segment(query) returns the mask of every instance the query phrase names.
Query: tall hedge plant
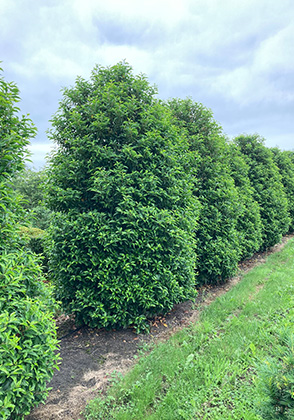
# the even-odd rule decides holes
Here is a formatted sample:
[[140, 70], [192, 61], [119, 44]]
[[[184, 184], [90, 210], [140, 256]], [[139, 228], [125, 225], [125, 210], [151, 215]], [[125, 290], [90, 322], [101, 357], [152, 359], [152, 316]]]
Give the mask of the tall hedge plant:
[[246, 163], [245, 159], [238, 147], [234, 143], [229, 143], [230, 151], [228, 158], [230, 165], [230, 173], [234, 180], [236, 188], [238, 192], [238, 201], [239, 209], [236, 228], [238, 232], [240, 247], [240, 260], [249, 258], [256, 252], [258, 252], [262, 245], [262, 225], [259, 205], [254, 198], [254, 190], [251, 184], [249, 176], [249, 167]]
[[261, 249], [265, 250], [267, 248], [274, 245], [279, 242], [284, 234], [288, 232], [290, 221], [288, 210], [288, 202], [279, 169], [275, 163], [272, 151], [264, 145], [264, 141], [259, 135], [242, 135], [233, 140], [239, 148], [244, 157], [246, 162], [249, 166], [249, 179], [254, 192], [253, 196], [255, 200], [259, 205], [262, 224], [262, 244]]
[[240, 258], [241, 249], [237, 227], [237, 223], [239, 212], [238, 193], [231, 175], [228, 156], [229, 150], [221, 128], [214, 119], [211, 111], [200, 104], [195, 102], [191, 99], [173, 99], [166, 103], [176, 120], [178, 126], [188, 137], [190, 150], [197, 153], [198, 160], [195, 164], [195, 171], [194, 175], [197, 180], [197, 186], [194, 190], [194, 194], [201, 204], [200, 218], [196, 235], [198, 260], [197, 260], [198, 282], [210, 284], [223, 282], [236, 272], [238, 262]]
[[49, 171], [49, 204], [57, 214], [51, 228], [52, 247], [51, 252], [51, 271], [58, 290], [58, 295], [67, 311], [75, 314], [77, 322], [100, 327], [126, 327], [133, 324], [140, 330], [146, 327], [146, 317], [167, 311], [176, 303], [195, 296], [194, 257], [193, 233], [198, 220], [199, 206], [192, 194], [194, 180], [191, 176], [191, 163], [195, 155], [189, 152], [186, 139], [173, 124], [171, 114], [155, 98], [156, 91], [142, 75], [135, 76], [127, 63], [123, 62], [109, 68], [95, 67], [89, 80], [78, 78], [74, 87], [65, 89], [59, 108], [52, 121], [53, 127], [50, 137], [58, 146], [52, 156]]
[[288, 202], [288, 208], [290, 219], [290, 224], [289, 229], [292, 233], [294, 230], [294, 160], [291, 159], [291, 152], [286, 151], [282, 151], [278, 148], [272, 148], [271, 150], [273, 154], [274, 161], [278, 168], [281, 176], [281, 180], [285, 191]]

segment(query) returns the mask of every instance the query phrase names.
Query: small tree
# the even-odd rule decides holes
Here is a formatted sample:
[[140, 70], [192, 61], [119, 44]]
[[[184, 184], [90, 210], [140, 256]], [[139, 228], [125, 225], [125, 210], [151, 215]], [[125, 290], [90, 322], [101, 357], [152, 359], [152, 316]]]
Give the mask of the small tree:
[[197, 189], [194, 190], [194, 194], [199, 200], [201, 204], [199, 223], [196, 235], [198, 260], [197, 269], [199, 273], [199, 282], [204, 283], [214, 283], [223, 282], [236, 271], [241, 251], [237, 223], [239, 212], [238, 192], [235, 187], [230, 171], [228, 155], [229, 149], [221, 128], [214, 120], [211, 112], [201, 104], [195, 103], [190, 99], [172, 99], [167, 104], [176, 119], [178, 125], [186, 134], [189, 140], [189, 150], [197, 152], [197, 160], [194, 164]]
[[52, 120], [53, 126], [50, 137], [59, 146], [52, 156], [49, 171], [49, 204], [56, 214], [51, 230], [52, 245], [51, 254], [51, 271], [58, 290], [58, 294], [66, 310], [75, 314], [77, 322], [102, 327], [136, 325], [138, 329], [144, 328], [146, 317], [169, 310], [174, 304], [189, 298], [195, 294], [193, 232], [197, 221], [198, 205], [191, 193], [192, 185], [189, 154], [186, 139], [180, 136], [168, 111], [154, 99], [155, 89], [149, 86], [145, 76], [133, 76], [131, 67], [123, 62], [109, 68], [95, 67], [89, 81], [78, 78], [74, 87], [66, 89], [58, 111]]
[[260, 212], [262, 223], [262, 249], [272, 246], [280, 241], [283, 234], [287, 233], [289, 228], [290, 220], [288, 213], [288, 203], [287, 199], [278, 168], [274, 162], [273, 155], [270, 149], [264, 147], [264, 141], [259, 135], [243, 135], [238, 137], [234, 140], [244, 157], [250, 169], [248, 174], [251, 182], [251, 186], [254, 190], [254, 198], [258, 203], [260, 207]]

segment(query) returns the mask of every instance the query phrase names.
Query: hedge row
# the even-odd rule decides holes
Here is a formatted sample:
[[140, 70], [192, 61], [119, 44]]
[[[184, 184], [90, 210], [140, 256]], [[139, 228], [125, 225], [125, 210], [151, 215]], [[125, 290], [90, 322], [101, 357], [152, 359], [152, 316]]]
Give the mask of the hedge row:
[[[195, 284], [221, 283], [235, 273], [239, 261], [280, 241], [282, 236], [294, 228], [294, 153], [265, 148], [263, 139], [256, 135], [243, 135], [229, 142], [207, 108], [189, 99], [162, 101], [155, 98], [156, 91], [142, 75], [134, 77], [131, 67], [124, 62], [109, 68], [95, 67], [89, 82], [79, 77], [74, 87], [66, 89], [58, 111], [53, 118], [50, 137], [58, 146], [52, 157], [47, 173], [48, 203], [55, 216], [49, 230], [50, 244], [49, 248], [51, 277], [55, 284], [55, 293], [62, 302], [66, 311], [74, 313], [78, 322], [101, 327], [126, 327], [133, 324], [140, 330], [146, 329], [146, 318], [170, 310], [174, 304], [195, 296]], [[21, 418], [46, 397], [46, 383], [52, 377], [58, 358], [55, 326], [52, 318], [55, 305], [51, 288], [45, 284], [37, 259], [28, 251], [27, 242], [32, 233], [23, 228], [25, 248], [18, 242], [16, 223], [21, 220], [22, 208], [20, 199], [12, 188], [12, 182], [23, 167], [29, 138], [35, 134], [35, 128], [27, 117], [19, 117], [16, 105], [19, 99], [17, 86], [0, 78], [0, 192], [1, 196], [0, 215], [1, 236], [0, 241], [0, 413], [3, 419]], [[30, 239], [30, 247], [39, 245]]]
[[131, 67], [124, 62], [108, 68], [95, 67], [89, 80], [77, 79], [75, 86], [65, 89], [58, 111], [53, 117], [50, 137], [58, 146], [51, 157], [48, 173], [48, 200], [50, 208], [55, 212], [55, 219], [50, 229], [51, 243], [50, 255], [51, 276], [56, 285], [58, 298], [62, 301], [66, 311], [74, 313], [78, 322], [101, 327], [124, 327], [134, 324], [139, 328], [144, 328], [147, 317], [170, 309], [175, 304], [195, 295], [195, 284], [221, 283], [234, 274], [239, 261], [280, 241], [282, 236], [293, 228], [294, 204], [293, 198], [294, 162], [292, 153], [266, 149], [263, 139], [256, 135], [243, 135], [229, 142], [209, 109], [189, 99], [174, 99], [164, 102], [155, 98], [156, 91], [142, 75], [134, 76]]

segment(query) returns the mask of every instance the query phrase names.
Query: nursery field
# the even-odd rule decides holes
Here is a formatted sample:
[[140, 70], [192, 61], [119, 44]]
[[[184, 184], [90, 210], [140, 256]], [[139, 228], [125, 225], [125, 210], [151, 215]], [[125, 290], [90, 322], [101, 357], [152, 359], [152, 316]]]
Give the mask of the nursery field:
[[[88, 81], [78, 76], [74, 86], [62, 89], [63, 97], [51, 121], [48, 137], [55, 145], [44, 169], [38, 172], [28, 170], [25, 165], [29, 157], [28, 146], [38, 130], [28, 116], [19, 116], [19, 90], [14, 82], [8, 82], [0, 75], [0, 205], [0, 419], [62, 420], [125, 419], [293, 419], [294, 386], [293, 381], [293, 247], [290, 243], [280, 254], [275, 252], [294, 233], [294, 152], [266, 147], [264, 138], [257, 134], [245, 134], [229, 139], [209, 109], [191, 98], [162, 100], [157, 97], [157, 88], [150, 85], [145, 75], [135, 75], [132, 68], [125, 60], [111, 67], [95, 66]], [[257, 263], [266, 262], [244, 276], [244, 270]], [[138, 361], [131, 373], [121, 378]], [[268, 262], [262, 260], [273, 253]]]
[[[149, 335], [137, 334], [131, 329], [114, 331], [84, 328], [61, 339], [61, 354], [63, 359], [60, 371], [56, 372], [50, 384], [53, 388], [46, 403], [33, 411], [27, 420], [41, 420], [60, 419], [66, 420], [123, 419], [253, 419], [272, 418], [268, 415], [262, 418], [262, 410], [266, 410], [267, 390], [263, 381], [265, 361], [273, 359], [270, 366], [275, 370], [278, 355], [285, 348], [281, 336], [293, 333], [294, 241], [292, 236], [283, 238], [283, 243], [275, 246], [270, 251], [256, 255], [240, 267], [240, 273], [224, 285], [208, 288], [200, 294], [194, 306], [191, 302], [178, 305], [164, 318], [157, 317], [151, 321], [151, 331]], [[75, 326], [69, 321], [60, 319], [60, 334], [66, 335]], [[80, 414], [87, 401], [101, 395], [90, 403], [83, 415]], [[132, 370], [125, 374], [133, 366]]]

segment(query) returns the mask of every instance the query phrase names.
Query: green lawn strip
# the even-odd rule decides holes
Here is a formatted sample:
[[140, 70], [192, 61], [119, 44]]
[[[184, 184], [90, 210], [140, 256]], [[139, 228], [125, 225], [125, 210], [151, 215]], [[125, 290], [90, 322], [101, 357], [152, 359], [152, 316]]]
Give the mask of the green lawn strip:
[[244, 276], [241, 282], [202, 311], [199, 321], [190, 327], [179, 332], [166, 342], [155, 347], [151, 353], [141, 358], [135, 367], [120, 381], [110, 388], [105, 398], [98, 398], [89, 404], [85, 413], [85, 420], [111, 419], [128, 420], [132, 419], [173, 420], [188, 419], [235, 420], [256, 420], [261, 418], [258, 413], [260, 401], [262, 397], [259, 393], [257, 368], [260, 363], [272, 355], [279, 341], [278, 333], [285, 328], [294, 329], [294, 300], [293, 296], [294, 278], [294, 241], [290, 240], [281, 252], [270, 255], [265, 264], [258, 266]]

